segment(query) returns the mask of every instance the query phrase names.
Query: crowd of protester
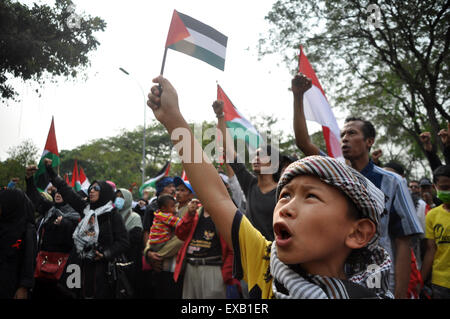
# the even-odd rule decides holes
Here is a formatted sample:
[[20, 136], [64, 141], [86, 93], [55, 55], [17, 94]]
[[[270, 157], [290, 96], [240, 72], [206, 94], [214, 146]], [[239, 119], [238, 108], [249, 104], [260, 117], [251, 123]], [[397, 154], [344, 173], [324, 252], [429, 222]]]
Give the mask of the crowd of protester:
[[[239, 160], [237, 151], [223, 139], [227, 161], [218, 169], [209, 163], [184, 160], [182, 165], [189, 179], [166, 176], [157, 181], [155, 189], [145, 189], [142, 198], [134, 198], [130, 191], [109, 181], [94, 180], [87, 190], [76, 192], [52, 169], [51, 160], [44, 161], [51, 185], [42, 193], [34, 185], [35, 165], [25, 170], [26, 190], [18, 189], [13, 181], [0, 191], [0, 298], [33, 299], [161, 299], [360, 298], [437, 299], [450, 297], [450, 127], [441, 130], [435, 140], [443, 144], [445, 163], [441, 162], [429, 132], [423, 132], [420, 138], [433, 175], [419, 180], [407, 180], [404, 166], [396, 162], [382, 163], [382, 150], [372, 150], [377, 132], [370, 121], [355, 117], [347, 118], [341, 132], [341, 146], [345, 162], [329, 157], [311, 142], [307, 129], [302, 96], [311, 86], [311, 80], [299, 73], [292, 80], [294, 132], [297, 146], [305, 154], [303, 158], [278, 153], [267, 144], [257, 149], [251, 161], [251, 171]], [[176, 127], [190, 130], [179, 109], [176, 91], [167, 79], [158, 76], [148, 98], [148, 105], [170, 134]], [[217, 117], [217, 125], [224, 137], [228, 135], [222, 101], [213, 101], [212, 113]], [[273, 154], [278, 154], [278, 166], [275, 172], [267, 173], [264, 168], [271, 165]], [[198, 143], [192, 134], [183, 138], [194, 151]]]

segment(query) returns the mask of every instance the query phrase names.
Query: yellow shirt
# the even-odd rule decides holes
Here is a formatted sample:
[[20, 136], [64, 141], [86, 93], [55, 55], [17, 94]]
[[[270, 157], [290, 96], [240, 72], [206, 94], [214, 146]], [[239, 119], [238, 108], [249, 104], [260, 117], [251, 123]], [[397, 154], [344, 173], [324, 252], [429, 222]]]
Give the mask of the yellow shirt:
[[443, 287], [450, 288], [450, 212], [444, 209], [443, 205], [441, 205], [431, 210], [430, 210], [426, 216], [426, 227], [425, 236], [427, 239], [431, 239], [435, 241], [437, 248], [432, 267], [432, 283]]
[[270, 262], [270, 252], [271, 242], [266, 240], [263, 236], [240, 211], [237, 211], [233, 222], [232, 231], [232, 238], [234, 250], [234, 272], [235, 278], [242, 279], [246, 281], [248, 285], [249, 295], [250, 299], [270, 299], [274, 298], [272, 288], [272, 277], [269, 270]]

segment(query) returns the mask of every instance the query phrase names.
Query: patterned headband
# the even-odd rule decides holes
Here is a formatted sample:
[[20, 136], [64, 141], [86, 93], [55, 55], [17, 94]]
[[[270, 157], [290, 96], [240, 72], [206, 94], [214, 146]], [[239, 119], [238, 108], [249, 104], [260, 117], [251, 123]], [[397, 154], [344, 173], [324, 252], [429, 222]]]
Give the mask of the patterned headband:
[[298, 160], [288, 166], [279, 181], [277, 188], [277, 199], [284, 186], [297, 176], [304, 175], [310, 175], [318, 177], [322, 181], [337, 188], [346, 194], [353, 202], [364, 217], [370, 218], [378, 227], [379, 219], [385, 208], [384, 193], [357, 171], [345, 164], [331, 157], [319, 156], [310, 156], [299, 160]]

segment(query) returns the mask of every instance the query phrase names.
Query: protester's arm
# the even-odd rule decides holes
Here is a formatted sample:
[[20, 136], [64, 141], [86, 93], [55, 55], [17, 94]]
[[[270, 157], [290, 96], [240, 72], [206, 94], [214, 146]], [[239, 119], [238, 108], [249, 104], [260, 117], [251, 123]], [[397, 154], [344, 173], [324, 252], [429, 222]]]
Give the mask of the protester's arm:
[[432, 239], [426, 239], [426, 248], [424, 258], [422, 264], [421, 271], [421, 275], [424, 282], [427, 280], [431, 272], [435, 254], [437, 249], [436, 242]]
[[410, 279], [411, 263], [410, 236], [403, 236], [395, 238], [395, 250], [396, 254], [395, 259], [395, 288], [394, 295], [396, 299], [405, 299], [407, 296], [407, 292]]
[[[155, 116], [166, 128], [182, 160], [183, 167], [201, 203], [211, 216], [217, 228], [228, 244], [232, 247], [231, 234], [232, 222], [237, 209], [230, 197], [223, 183], [214, 166], [209, 162], [209, 158], [204, 154], [201, 145], [196, 141], [188, 124], [183, 117], [179, 109], [177, 93], [169, 81], [161, 76], [152, 81], [158, 83], [162, 86], [162, 93], [160, 98], [160, 92], [158, 86], [152, 87], [148, 103]], [[191, 152], [186, 152], [187, 148]], [[207, 179], [208, 183], [203, 182]]]
[[84, 216], [83, 211], [86, 206], [87, 206], [87, 202], [84, 201], [81, 196], [76, 193], [72, 188], [68, 186], [64, 179], [55, 173], [51, 165], [52, 161], [49, 159], [45, 159], [46, 170], [52, 184], [56, 187], [63, 198], [63, 200], [67, 203], [74, 209], [83, 217]]
[[37, 170], [37, 168], [34, 164], [26, 168], [26, 179], [25, 177], [26, 185], [26, 193], [29, 198], [34, 205], [38, 214], [42, 215], [46, 212], [52, 207], [53, 203], [43, 198], [43, 197], [39, 192], [36, 187], [34, 183], [34, 174]]
[[423, 145], [425, 152], [425, 154], [430, 164], [430, 166], [433, 172], [437, 167], [438, 167], [442, 165], [441, 161], [437, 155], [436, 148], [431, 142], [431, 136], [430, 132], [422, 132], [419, 137]]
[[234, 147], [234, 141], [231, 137], [226, 126], [225, 116], [223, 108], [224, 102], [220, 100], [214, 101], [212, 106], [218, 120], [217, 126], [220, 131], [222, 136], [220, 138], [223, 142], [223, 148], [225, 151], [225, 163], [234, 162], [237, 157]]
[[303, 74], [299, 73], [292, 79], [291, 84], [291, 90], [292, 88], [294, 102], [293, 103], [293, 124], [296, 142], [297, 147], [307, 156], [314, 155], [319, 155], [320, 151], [318, 147], [312, 143], [309, 136], [304, 112], [304, 108], [303, 101], [304, 93], [311, 88], [312, 84], [311, 80], [305, 76]]
[[374, 164], [381, 167], [382, 165], [380, 158], [382, 155], [383, 154], [381, 149], [377, 149], [371, 153], [371, 158]]
[[443, 154], [447, 165], [450, 165], [450, 121], [447, 125], [447, 129], [442, 129], [438, 134], [438, 135], [441, 139], [442, 142], [444, 146]]

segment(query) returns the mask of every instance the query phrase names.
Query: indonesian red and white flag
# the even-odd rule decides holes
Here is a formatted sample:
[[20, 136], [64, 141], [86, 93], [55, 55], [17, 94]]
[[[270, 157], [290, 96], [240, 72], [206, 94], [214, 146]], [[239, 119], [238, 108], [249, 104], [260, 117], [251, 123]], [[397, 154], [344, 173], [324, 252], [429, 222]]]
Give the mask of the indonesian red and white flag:
[[307, 120], [313, 121], [319, 123], [322, 127], [324, 138], [326, 143], [328, 156], [344, 161], [340, 144], [340, 131], [335, 117], [326, 97], [325, 93], [312, 67], [303, 51], [303, 47], [300, 45], [299, 66], [299, 71], [312, 80], [312, 88], [305, 92], [303, 101], [304, 105], [304, 113]]

